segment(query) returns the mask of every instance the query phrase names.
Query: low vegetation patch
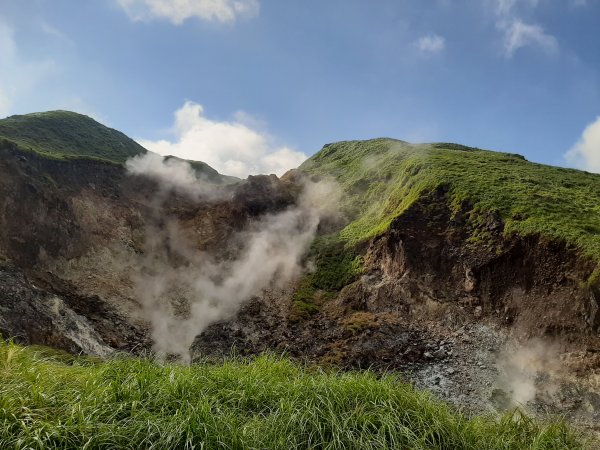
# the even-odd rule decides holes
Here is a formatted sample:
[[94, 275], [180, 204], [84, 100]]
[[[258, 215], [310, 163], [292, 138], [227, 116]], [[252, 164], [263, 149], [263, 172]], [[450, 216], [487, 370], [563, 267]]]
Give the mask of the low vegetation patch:
[[83, 158], [115, 163], [124, 163], [130, 157], [147, 152], [144, 148], [121, 132], [107, 127], [87, 116], [67, 111], [50, 111], [47, 112], [13, 116], [0, 120], [0, 138], [17, 146], [22, 151], [34, 152], [47, 158], [66, 160]]
[[562, 423], [542, 424], [517, 413], [500, 418], [486, 417], [468, 418], [423, 392], [418, 392], [394, 375], [377, 376], [370, 372], [335, 372], [301, 367], [287, 360], [272, 356], [262, 356], [255, 359], [234, 359], [218, 365], [201, 363], [186, 367], [167, 363], [159, 364], [148, 359], [118, 358], [104, 362], [91, 358], [74, 357], [47, 349], [21, 347], [11, 343], [0, 342], [0, 448], [5, 449], [302, 449], [306, 448], [323, 449], [576, 449], [583, 448], [582, 442]]
[[333, 235], [320, 236], [316, 238], [311, 247], [308, 257], [309, 262], [314, 265], [314, 270], [304, 277], [299, 287], [294, 294], [294, 315], [299, 318], [308, 316], [319, 311], [323, 301], [333, 297], [345, 286], [355, 280], [362, 270], [362, 259], [352, 246], [347, 246], [338, 233]]
[[581, 250], [585, 255], [600, 263], [600, 175], [528, 162], [520, 155], [488, 151], [452, 144], [412, 144], [390, 139], [375, 139], [367, 141], [348, 141], [328, 145], [304, 163], [299, 169], [313, 175], [335, 178], [344, 193], [342, 207], [350, 221], [337, 235], [346, 248], [352, 248], [387, 230], [392, 220], [400, 215], [416, 201], [441, 186], [447, 189], [449, 207], [457, 213], [466, 203], [473, 207], [469, 219], [474, 225], [491, 212], [498, 214], [504, 223], [505, 234], [539, 235], [563, 241]]

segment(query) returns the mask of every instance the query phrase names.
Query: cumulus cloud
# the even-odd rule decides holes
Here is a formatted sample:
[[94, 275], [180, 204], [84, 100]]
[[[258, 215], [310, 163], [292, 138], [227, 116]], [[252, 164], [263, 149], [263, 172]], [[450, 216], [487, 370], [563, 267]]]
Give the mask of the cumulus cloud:
[[578, 142], [564, 155], [568, 163], [578, 168], [592, 172], [600, 173], [600, 115], [595, 121], [587, 126], [584, 130], [581, 137]]
[[558, 51], [558, 43], [555, 37], [546, 33], [542, 27], [538, 25], [527, 24], [518, 19], [515, 19], [504, 27], [504, 41], [505, 53], [508, 58], [512, 57], [516, 51], [525, 46], [536, 46], [541, 49], [550, 54]]
[[206, 21], [213, 21], [227, 23], [233, 22], [239, 18], [250, 18], [258, 15], [260, 7], [259, 0], [117, 0], [117, 3], [133, 21], [148, 21], [154, 19], [166, 19], [177, 26], [190, 18], [195, 18]]
[[435, 54], [440, 52], [445, 49], [445, 38], [436, 34], [429, 34], [418, 39], [415, 43], [416, 47], [424, 54]]
[[[175, 114], [175, 122], [172, 130], [175, 138], [173, 141], [165, 140], [154, 141], [141, 139], [139, 143], [147, 149], [164, 156], [171, 155], [188, 160], [203, 161], [221, 173], [244, 178], [251, 174], [268, 174], [273, 173], [280, 175], [302, 163], [307, 157], [304, 153], [296, 151], [284, 146], [275, 145], [272, 138], [265, 132], [252, 126], [255, 121], [251, 121], [247, 115], [237, 114], [233, 121], [215, 121], [206, 117], [202, 105], [188, 101]], [[242, 124], [240, 117], [245, 119]]]

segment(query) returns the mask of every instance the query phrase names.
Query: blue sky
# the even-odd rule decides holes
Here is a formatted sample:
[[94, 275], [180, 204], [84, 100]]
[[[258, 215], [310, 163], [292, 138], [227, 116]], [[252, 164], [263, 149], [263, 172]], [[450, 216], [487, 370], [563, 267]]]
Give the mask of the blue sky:
[[208, 162], [219, 170], [233, 175], [271, 171], [280, 173], [332, 141], [389, 136], [414, 142], [447, 141], [522, 154], [532, 161], [600, 171], [600, 0], [300, 0], [0, 0], [0, 116], [52, 109], [69, 109], [88, 114], [134, 137], [153, 150]]

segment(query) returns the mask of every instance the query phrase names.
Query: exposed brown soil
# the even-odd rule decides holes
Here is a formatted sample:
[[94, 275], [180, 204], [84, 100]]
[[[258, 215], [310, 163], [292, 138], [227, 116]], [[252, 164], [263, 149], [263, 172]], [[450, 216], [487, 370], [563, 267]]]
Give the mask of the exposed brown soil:
[[[235, 319], [213, 325], [197, 338], [193, 348], [199, 357], [223, 358], [235, 351], [244, 355], [274, 350], [308, 362], [339, 367], [402, 371], [408, 379], [442, 397], [477, 411], [509, 407], [510, 392], [502, 383], [502, 353], [517, 341], [526, 344], [536, 337], [554, 346], [560, 369], [552, 372], [558, 388], [550, 394], [541, 388], [529, 407], [567, 413], [589, 424], [600, 419], [600, 321], [598, 288], [586, 283], [595, 265], [566, 244], [534, 236], [505, 236], [501, 218], [492, 214], [475, 230], [469, 223], [470, 206], [465, 203], [461, 214], [451, 216], [443, 188], [414, 204], [393, 222], [389, 230], [369, 243], [364, 250], [365, 270], [361, 278], [344, 288], [335, 299], [323, 300], [318, 313], [300, 318], [293, 312], [292, 287], [270, 290], [257, 298], [249, 299]], [[136, 314], [138, 307], [131, 276], [138, 256], [144, 252], [146, 226], [166, 227], [175, 222], [196, 251], [206, 251], [227, 259], [239, 247], [234, 234], [265, 213], [279, 211], [294, 203], [298, 192], [294, 174], [283, 178], [260, 176], [227, 188], [219, 201], [203, 202], [173, 194], [163, 195], [157, 205], [158, 186], [147, 178], [127, 176], [122, 167], [89, 160], [53, 161], [7, 148], [0, 149], [0, 333], [25, 343], [46, 344], [76, 352], [107, 354], [112, 350], [140, 351], [150, 348], [146, 325]], [[534, 374], [543, 385], [544, 367]]]
[[[226, 356], [233, 348], [238, 353], [251, 354], [274, 349], [308, 362], [348, 368], [369, 368], [377, 370], [399, 370], [415, 384], [471, 411], [488, 412], [517, 406], [512, 399], [511, 383], [529, 382], [536, 394], [523, 407], [535, 412], [563, 414], [590, 427], [600, 419], [600, 364], [596, 306], [593, 288], [585, 283], [595, 266], [563, 243], [549, 241], [536, 237], [504, 236], [502, 220], [492, 215], [484, 225], [490, 240], [485, 247], [472, 243], [469, 238], [482, 230], [469, 230], [466, 219], [469, 212], [466, 204], [462, 220], [451, 219], [443, 190], [418, 202], [394, 222], [387, 233], [373, 240], [365, 253], [365, 273], [360, 279], [343, 289], [335, 300], [324, 303], [317, 314], [299, 321], [292, 313], [291, 293], [276, 293], [250, 302], [234, 321], [214, 325], [196, 340], [196, 349], [200, 355]], [[512, 373], [503, 360], [513, 352], [531, 347], [538, 352], [539, 342], [555, 363], [523, 368], [525, 375]], [[552, 393], [544, 387], [549, 385], [548, 377], [552, 378]]]

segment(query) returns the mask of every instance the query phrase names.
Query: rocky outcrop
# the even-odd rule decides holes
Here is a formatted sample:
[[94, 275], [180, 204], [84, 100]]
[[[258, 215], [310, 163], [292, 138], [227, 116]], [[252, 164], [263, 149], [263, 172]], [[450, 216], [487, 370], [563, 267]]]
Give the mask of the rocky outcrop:
[[[96, 329], [95, 324], [84, 315], [77, 312], [71, 307], [69, 299], [39, 288], [24, 276], [23, 273], [10, 264], [6, 263], [0, 263], [0, 332], [4, 337], [9, 337], [22, 344], [34, 344], [45, 345], [63, 349], [75, 354], [80, 353], [106, 357], [111, 354], [118, 345], [115, 341], [111, 342], [112, 346], [107, 343]], [[115, 330], [111, 334], [118, 335], [119, 321], [113, 323]], [[109, 319], [108, 315], [99, 319], [100, 323]], [[106, 306], [102, 305], [101, 309], [106, 312]], [[84, 305], [89, 309], [91, 304]]]
[[[46, 344], [77, 353], [105, 354], [110, 350], [149, 349], [145, 323], [137, 314], [138, 307], [132, 279], [151, 231], [161, 237], [175, 223], [192, 251], [213, 253], [222, 259], [235, 252], [238, 243], [232, 236], [256, 217], [284, 209], [294, 203], [297, 191], [293, 183], [282, 181], [274, 176], [255, 176], [234, 185], [219, 186], [219, 195], [209, 201], [171, 192], [163, 193], [155, 180], [142, 176], [130, 176], [121, 165], [88, 159], [57, 160], [45, 158], [4, 143], [0, 150], [0, 258], [3, 262], [4, 283], [0, 296], [2, 304], [0, 333], [5, 337], [13, 337], [24, 343]], [[161, 242], [167, 251], [169, 242]]]
[[[499, 357], [510, 337], [526, 340], [536, 336], [560, 342], [564, 363], [571, 372], [593, 377], [599, 370], [600, 288], [589, 281], [595, 265], [576, 249], [546, 237], [506, 235], [501, 217], [493, 212], [475, 213], [467, 202], [457, 209], [450, 209], [445, 187], [420, 198], [391, 223], [387, 230], [362, 246], [363, 274], [336, 294], [316, 292], [318, 310], [304, 315], [296, 314], [293, 297], [296, 285], [271, 289], [245, 303], [234, 319], [214, 324], [196, 338], [193, 347], [196, 358], [221, 358], [234, 353], [250, 355], [266, 351], [282, 352], [300, 360], [339, 367], [401, 370], [412, 381], [454, 401], [483, 411], [507, 395], [497, 383]], [[140, 313], [132, 279], [148, 247], [151, 232], [165, 259], [177, 267], [183, 263], [168, 240], [168, 229], [175, 226], [184, 238], [187, 251], [226, 260], [239, 252], [247, 225], [266, 214], [284, 210], [297, 202], [301, 175], [295, 170], [280, 179], [275, 176], [256, 176], [235, 184], [219, 186], [220, 194], [208, 201], [171, 192], [165, 194], [151, 178], [127, 175], [122, 166], [91, 160], [50, 160], [6, 146], [0, 148], [0, 334], [25, 344], [45, 344], [72, 352], [106, 356], [115, 351], [140, 352], [151, 348], [147, 325]], [[577, 401], [591, 405], [586, 417], [598, 417], [593, 389], [584, 388]], [[320, 232], [326, 234], [341, 229], [340, 217], [320, 225]]]
[[[387, 232], [373, 239], [364, 254], [364, 273], [359, 279], [342, 289], [336, 298], [323, 301], [318, 312], [299, 319], [294, 316], [291, 292], [257, 298], [240, 311], [236, 319], [214, 325], [196, 339], [195, 348], [199, 356], [221, 358], [231, 353], [251, 354], [272, 350], [309, 362], [347, 368], [367, 368], [377, 370], [398, 370], [418, 386], [429, 390], [444, 399], [476, 411], [504, 410], [518, 405], [537, 412], [562, 414], [589, 426], [600, 420], [597, 385], [597, 378], [600, 373], [600, 340], [596, 323], [598, 290], [588, 280], [596, 265], [563, 243], [536, 236], [512, 236], [503, 234], [503, 222], [494, 213], [472, 225], [468, 218], [472, 212], [466, 203], [459, 213], [451, 214], [444, 188], [418, 201], [393, 222]], [[531, 397], [518, 397], [524, 385]]]
[[[502, 219], [492, 213], [477, 225], [467, 219], [472, 212], [466, 204], [459, 213], [452, 215], [443, 189], [418, 201], [392, 223], [388, 231], [373, 241], [366, 255], [368, 279], [378, 281], [366, 283], [359, 282], [347, 296], [367, 310], [395, 309], [403, 305], [407, 314], [414, 312], [420, 318], [424, 305], [433, 302], [458, 314], [477, 319], [484, 316], [527, 336], [570, 336], [577, 338], [598, 332], [593, 298], [597, 288], [587, 283], [595, 267], [593, 262], [562, 242], [538, 236], [504, 235]], [[389, 295], [390, 289], [396, 290], [397, 295]]]

